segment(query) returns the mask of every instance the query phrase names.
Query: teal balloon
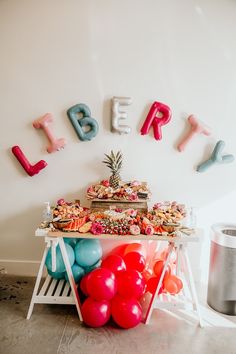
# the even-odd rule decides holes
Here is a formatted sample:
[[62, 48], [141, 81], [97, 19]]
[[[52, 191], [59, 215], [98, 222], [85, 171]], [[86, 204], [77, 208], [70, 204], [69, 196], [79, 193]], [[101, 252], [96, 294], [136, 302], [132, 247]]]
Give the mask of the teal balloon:
[[49, 270], [48, 269], [48, 274], [55, 279], [65, 279], [65, 276], [66, 272], [53, 272]]
[[64, 239], [64, 243], [70, 244], [69, 245], [73, 248], [74, 248], [77, 242], [77, 239], [75, 238], [62, 238]]
[[[59, 245], [56, 248], [56, 272], [62, 273], [63, 272], [66, 270]], [[75, 260], [75, 256], [73, 248], [68, 244], [66, 242], [65, 245], [66, 250], [70, 265], [72, 266], [74, 264]], [[47, 270], [52, 272], [52, 263], [51, 248], [50, 248], [47, 254], [47, 255], [45, 263]]]
[[[78, 283], [80, 280], [85, 274], [85, 270], [76, 263], [75, 262], [71, 268], [72, 272], [75, 282], [76, 283]], [[69, 281], [68, 276], [66, 271], [65, 275], [65, 279], [68, 281]]]
[[[88, 106], [84, 104], [80, 103], [82, 104], [77, 104], [74, 106], [68, 109], [67, 114], [74, 128], [76, 133], [80, 140], [84, 141], [88, 141], [95, 137], [97, 135], [99, 127], [97, 121], [93, 118], [91, 116], [91, 112]], [[89, 130], [85, 131], [82, 127], [89, 127]], [[78, 117], [79, 114], [82, 115], [82, 119]]]
[[101, 266], [101, 258], [98, 262], [93, 265], [88, 267], [84, 267], [85, 274], [86, 274], [97, 268]]
[[99, 261], [101, 259], [102, 255], [102, 248], [99, 240], [94, 239], [83, 239], [83, 240], [76, 244], [74, 251], [75, 251], [75, 257], [77, 264], [81, 266], [82, 267], [89, 267], [93, 265]]

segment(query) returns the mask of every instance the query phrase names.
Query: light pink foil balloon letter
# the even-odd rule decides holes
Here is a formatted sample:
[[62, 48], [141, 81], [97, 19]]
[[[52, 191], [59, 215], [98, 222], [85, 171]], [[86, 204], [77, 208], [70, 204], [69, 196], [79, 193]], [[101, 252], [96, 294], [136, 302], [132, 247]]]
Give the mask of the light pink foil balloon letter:
[[204, 123], [197, 119], [194, 115], [190, 115], [187, 120], [190, 124], [190, 130], [183, 140], [181, 142], [177, 147], [177, 149], [181, 152], [183, 151], [190, 140], [197, 134], [203, 134], [207, 136], [211, 135], [210, 128], [205, 125]]
[[141, 129], [141, 135], [147, 135], [149, 131], [152, 124], [153, 126], [155, 140], [161, 140], [162, 138], [162, 133], [161, 128], [162, 126], [167, 124], [171, 119], [171, 114], [172, 116], [171, 110], [168, 106], [162, 103], [158, 102], [154, 102], [151, 107], [146, 119]]
[[53, 115], [50, 113], [48, 113], [44, 115], [44, 116], [33, 122], [33, 126], [37, 129], [43, 129], [50, 143], [47, 148], [47, 152], [50, 153], [58, 151], [64, 148], [65, 144], [66, 144], [65, 139], [61, 138], [57, 139], [53, 134], [50, 128], [49, 129], [49, 124], [53, 122]]

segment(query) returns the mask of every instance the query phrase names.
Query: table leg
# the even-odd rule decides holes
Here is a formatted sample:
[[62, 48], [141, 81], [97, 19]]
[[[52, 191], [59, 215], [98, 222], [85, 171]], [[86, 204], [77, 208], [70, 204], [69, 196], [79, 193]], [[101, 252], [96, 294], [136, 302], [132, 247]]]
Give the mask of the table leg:
[[81, 310], [81, 305], [77, 289], [77, 286], [74, 280], [73, 274], [72, 273], [71, 268], [67, 254], [63, 238], [59, 238], [59, 244], [61, 251], [64, 263], [65, 263], [66, 270], [71, 288], [72, 294], [73, 294], [76, 306], [80, 321], [83, 321]]
[[187, 274], [189, 282], [191, 295], [192, 295], [192, 299], [194, 303], [199, 320], [199, 325], [202, 329], [204, 327], [200, 311], [200, 308], [197, 294], [193, 276], [191, 267], [188, 254], [186, 247], [182, 245], [183, 257], [185, 261]]
[[37, 296], [38, 289], [40, 284], [41, 276], [42, 278], [43, 269], [45, 262], [46, 258], [49, 248], [49, 244], [47, 244], [45, 248], [41, 262], [38, 273], [35, 285], [32, 296], [30, 304], [27, 315], [27, 320], [29, 320], [32, 314], [35, 301], [35, 297]]
[[144, 323], [147, 324], [149, 323], [153, 310], [156, 297], [158, 297], [158, 294], [162, 284], [166, 270], [170, 260], [170, 258], [174, 249], [174, 243], [169, 243], [167, 257], [165, 262], [164, 265], [156, 290], [152, 297], [149, 305]]

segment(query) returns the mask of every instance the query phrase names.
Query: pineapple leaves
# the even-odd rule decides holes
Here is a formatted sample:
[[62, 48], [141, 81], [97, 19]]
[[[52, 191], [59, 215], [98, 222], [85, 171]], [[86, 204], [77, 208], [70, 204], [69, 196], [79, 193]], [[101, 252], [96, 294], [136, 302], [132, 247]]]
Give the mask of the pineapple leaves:
[[123, 157], [121, 151], [118, 151], [116, 154], [112, 149], [110, 155], [106, 154], [103, 155], [105, 155], [105, 159], [102, 162], [107, 165], [110, 169], [112, 173], [112, 174], [117, 173], [121, 170], [123, 161], [122, 159]]

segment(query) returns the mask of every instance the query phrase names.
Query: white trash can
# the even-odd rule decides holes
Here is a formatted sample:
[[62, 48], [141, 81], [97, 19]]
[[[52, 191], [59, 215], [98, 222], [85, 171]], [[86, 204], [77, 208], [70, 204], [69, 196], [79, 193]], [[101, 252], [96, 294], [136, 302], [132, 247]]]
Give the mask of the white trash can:
[[230, 315], [236, 315], [236, 224], [215, 224], [212, 226], [211, 239], [210, 264], [209, 267], [208, 289], [207, 300], [209, 306], [219, 312]]

